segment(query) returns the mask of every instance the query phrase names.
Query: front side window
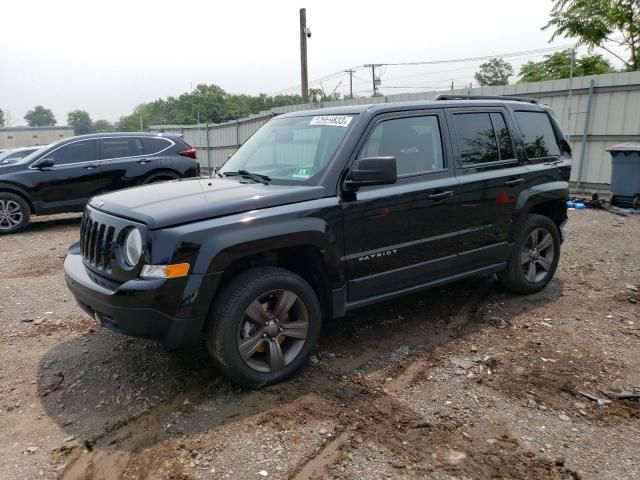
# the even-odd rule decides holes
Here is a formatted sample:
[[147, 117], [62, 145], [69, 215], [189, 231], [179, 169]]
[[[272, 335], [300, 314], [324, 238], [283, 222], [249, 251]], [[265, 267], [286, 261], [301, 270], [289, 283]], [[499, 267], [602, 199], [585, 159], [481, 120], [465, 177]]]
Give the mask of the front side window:
[[135, 156], [143, 154], [143, 147], [141, 139], [133, 137], [131, 138], [108, 138], [100, 140], [101, 146], [101, 159], [109, 159]]
[[560, 156], [560, 149], [549, 118], [545, 112], [522, 111], [516, 111], [515, 116], [521, 131], [523, 132], [523, 140], [527, 156], [530, 160], [547, 158]]
[[462, 113], [453, 115], [454, 123], [463, 166], [473, 166], [482, 164], [514, 159], [514, 153], [512, 141], [502, 113]]
[[434, 115], [424, 116], [406, 117], [382, 121], [375, 127], [359, 154], [358, 158], [385, 156], [392, 156], [396, 158], [397, 172], [399, 176], [428, 172], [443, 169], [444, 165], [443, 153], [438, 117]]
[[65, 145], [59, 148], [46, 157], [51, 158], [56, 166], [81, 162], [95, 161], [97, 159], [96, 150], [96, 144], [95, 140], [84, 140]]
[[272, 179], [299, 182], [306, 182], [324, 170], [349, 128], [353, 117], [340, 115], [325, 115], [282, 118], [275, 118], [257, 131], [224, 165], [220, 170], [221, 174], [243, 170], [268, 176]]

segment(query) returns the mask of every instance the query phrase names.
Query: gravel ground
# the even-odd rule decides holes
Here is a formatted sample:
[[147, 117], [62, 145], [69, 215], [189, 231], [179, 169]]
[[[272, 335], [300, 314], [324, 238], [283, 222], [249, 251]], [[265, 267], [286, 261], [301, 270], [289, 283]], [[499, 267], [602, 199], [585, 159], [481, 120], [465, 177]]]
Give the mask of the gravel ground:
[[[620, 392], [640, 390], [640, 218], [620, 217], [601, 211], [571, 211], [567, 238], [557, 276], [544, 292], [522, 297], [501, 289], [493, 277], [477, 278], [354, 312], [345, 318], [325, 324], [320, 345], [304, 371], [288, 383], [257, 391], [243, 391], [219, 376], [209, 364], [203, 344], [177, 353], [143, 340], [125, 338], [101, 329], [76, 306], [64, 283], [62, 263], [67, 247], [78, 238], [79, 218], [73, 215], [42, 218], [22, 234], [0, 237], [0, 447], [0, 478], [118, 479], [123, 478], [218, 479], [375, 479], [558, 478], [609, 479], [640, 478], [640, 402], [615, 398]], [[600, 405], [579, 392], [589, 392], [611, 402]]]

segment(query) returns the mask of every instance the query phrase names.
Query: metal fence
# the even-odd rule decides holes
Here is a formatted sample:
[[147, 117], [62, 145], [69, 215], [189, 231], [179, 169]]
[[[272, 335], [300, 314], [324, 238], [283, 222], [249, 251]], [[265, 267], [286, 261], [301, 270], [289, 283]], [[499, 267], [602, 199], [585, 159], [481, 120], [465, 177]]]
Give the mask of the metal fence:
[[450, 91], [433, 91], [364, 98], [279, 107], [240, 120], [218, 124], [178, 125], [157, 125], [149, 127], [153, 131], [182, 133], [186, 141], [197, 148], [199, 161], [206, 168], [221, 166], [231, 154], [259, 128], [276, 115], [293, 111], [346, 105], [393, 102], [416, 100], [432, 100], [437, 94], [446, 93], [480, 95], [512, 95], [533, 97], [552, 107], [561, 123], [570, 136], [574, 160], [571, 179], [574, 184], [586, 190], [606, 190], [610, 182], [611, 170], [611, 159], [607, 150], [617, 143], [640, 140], [640, 72], [628, 72], [550, 81], [502, 86], [469, 88]]

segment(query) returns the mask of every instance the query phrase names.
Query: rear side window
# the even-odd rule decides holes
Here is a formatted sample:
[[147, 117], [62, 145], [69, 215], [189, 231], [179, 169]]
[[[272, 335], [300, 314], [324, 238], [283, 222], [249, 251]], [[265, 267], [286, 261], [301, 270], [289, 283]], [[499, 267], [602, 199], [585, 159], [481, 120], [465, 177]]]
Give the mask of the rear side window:
[[360, 152], [358, 158], [381, 156], [395, 156], [398, 175], [408, 175], [440, 170], [444, 168], [443, 152], [438, 117], [434, 115], [424, 116], [408, 117], [386, 120], [376, 126]]
[[96, 146], [96, 140], [86, 140], [72, 143], [63, 146], [46, 156], [46, 158], [51, 158], [54, 162], [55, 165], [62, 165], [81, 162], [95, 161], [97, 159]]
[[463, 166], [473, 166], [482, 164], [514, 159], [514, 153], [512, 141], [502, 113], [486, 113], [462, 113], [453, 115], [454, 123]]
[[560, 149], [548, 115], [544, 112], [516, 111], [515, 116], [523, 136], [523, 140], [527, 156], [530, 160], [547, 158], [560, 156]]
[[148, 155], [154, 154], [166, 149], [171, 146], [171, 142], [166, 139], [158, 137], [143, 137], [142, 140], [144, 147], [144, 153]]
[[100, 140], [101, 148], [101, 159], [110, 159], [135, 156], [143, 154], [143, 145], [140, 138], [130, 137], [132, 138], [108, 138]]

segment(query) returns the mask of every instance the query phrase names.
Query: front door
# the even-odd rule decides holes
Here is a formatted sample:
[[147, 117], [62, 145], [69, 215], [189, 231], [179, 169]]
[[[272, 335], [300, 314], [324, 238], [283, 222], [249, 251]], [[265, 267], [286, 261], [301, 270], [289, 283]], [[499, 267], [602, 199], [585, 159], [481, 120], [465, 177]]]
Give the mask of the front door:
[[446, 134], [444, 115], [440, 109], [421, 112], [406, 112], [381, 116], [370, 129], [357, 157], [394, 156], [397, 162], [398, 180], [395, 185], [362, 188], [353, 199], [343, 201], [345, 241], [345, 259], [349, 278], [348, 287], [349, 303], [363, 302], [368, 298], [394, 294], [427, 283], [454, 269], [456, 264], [458, 226], [454, 220], [459, 217], [454, 214], [452, 201], [459, 189], [451, 164], [450, 143]]
[[105, 181], [101, 174], [100, 163], [97, 156], [97, 143], [95, 139], [77, 141], [66, 144], [47, 154], [45, 158], [53, 160], [53, 166], [45, 169], [32, 168], [34, 199], [43, 213], [50, 213], [66, 211], [81, 210], [87, 201], [102, 190]]

